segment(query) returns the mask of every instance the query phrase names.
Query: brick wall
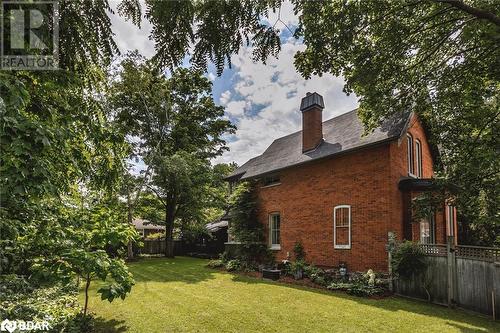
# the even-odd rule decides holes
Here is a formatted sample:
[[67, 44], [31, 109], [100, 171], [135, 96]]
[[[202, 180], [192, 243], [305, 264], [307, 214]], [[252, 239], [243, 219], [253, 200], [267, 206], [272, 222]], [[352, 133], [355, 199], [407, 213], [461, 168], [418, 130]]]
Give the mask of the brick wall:
[[[349, 269], [356, 270], [374, 269], [379, 270], [387, 270], [385, 246], [391, 223], [390, 192], [389, 144], [324, 160], [285, 170], [280, 173], [281, 185], [258, 188], [258, 198], [259, 218], [268, 228], [268, 215], [273, 212], [281, 212], [281, 250], [276, 251], [277, 259], [285, 259], [288, 253], [293, 256], [293, 247], [296, 241], [302, 242], [306, 252], [308, 261], [320, 266], [336, 266], [341, 262], [347, 262]], [[350, 250], [333, 249], [333, 212], [336, 205], [351, 205], [352, 215], [352, 246]]]

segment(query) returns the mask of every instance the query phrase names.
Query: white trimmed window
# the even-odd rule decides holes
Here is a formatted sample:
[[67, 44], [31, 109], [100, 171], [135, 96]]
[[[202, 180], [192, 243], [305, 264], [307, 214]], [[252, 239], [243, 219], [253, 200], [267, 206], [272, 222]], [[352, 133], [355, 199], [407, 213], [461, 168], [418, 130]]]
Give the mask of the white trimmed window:
[[423, 174], [422, 169], [422, 147], [421, 143], [418, 139], [415, 141], [416, 157], [416, 175], [418, 178], [422, 178]]
[[448, 236], [455, 236], [455, 207], [451, 205], [447, 205], [446, 208], [447, 227], [448, 231]]
[[269, 236], [270, 248], [276, 250], [277, 250], [281, 249], [280, 242], [280, 214], [278, 213], [273, 213], [269, 215]]
[[408, 174], [411, 176], [415, 177], [414, 170], [414, 162], [413, 143], [413, 137], [409, 134], [407, 134], [407, 150], [408, 170]]
[[351, 205], [339, 205], [334, 208], [334, 249], [351, 249]]

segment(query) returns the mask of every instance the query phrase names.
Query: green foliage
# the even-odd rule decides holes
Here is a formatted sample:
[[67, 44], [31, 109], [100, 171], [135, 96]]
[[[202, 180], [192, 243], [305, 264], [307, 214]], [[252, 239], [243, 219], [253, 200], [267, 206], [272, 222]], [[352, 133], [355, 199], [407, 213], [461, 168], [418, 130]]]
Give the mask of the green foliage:
[[115, 122], [124, 135], [141, 138], [133, 144], [134, 155], [142, 158], [151, 172], [144, 180], [149, 191], [157, 197], [155, 208], [145, 213], [155, 220], [163, 213], [162, 220], [167, 229], [167, 255], [173, 256], [173, 244], [174, 222], [179, 222], [181, 233], [189, 229], [188, 225], [200, 226], [207, 222], [205, 214], [207, 208], [214, 206], [213, 202], [217, 201], [212, 185], [216, 181], [210, 160], [228, 149], [223, 135], [234, 132], [234, 126], [227, 120], [223, 119], [224, 108], [215, 104], [211, 95], [211, 83], [199, 70], [180, 68], [172, 72], [172, 76], [168, 78], [137, 53], [132, 53], [125, 58], [114, 72], [115, 78], [111, 88], [111, 104], [115, 113]]
[[306, 254], [303, 246], [301, 242], [297, 241], [294, 245], [293, 252], [294, 252], [295, 258], [297, 261], [301, 261], [305, 260]]
[[357, 283], [355, 284], [354, 284], [346, 290], [347, 294], [362, 297], [367, 297], [382, 294], [384, 290], [381, 288], [375, 286], [371, 286]]
[[225, 267], [225, 263], [224, 261], [220, 259], [215, 259], [217, 260], [210, 260], [207, 264], [206, 266], [210, 268], [220, 268]]
[[348, 282], [333, 282], [326, 287], [330, 290], [336, 290], [345, 291], [347, 294], [362, 297], [368, 297], [383, 294], [384, 292], [384, 288], [377, 286], [373, 285], [369, 285], [366, 280], [360, 279], [354, 281]]
[[236, 259], [232, 259], [227, 262], [225, 266], [227, 271], [237, 271], [241, 270], [242, 266], [242, 264], [240, 260]]
[[230, 198], [231, 230], [232, 235], [240, 242], [248, 244], [255, 243], [264, 243], [264, 230], [262, 224], [258, 222], [256, 204], [256, 196], [254, 186], [251, 182], [242, 182], [236, 186]]
[[165, 235], [165, 233], [163, 232], [159, 232], [155, 233], [151, 233], [149, 234], [144, 238], [147, 240], [157, 240], [164, 239]]
[[230, 64], [231, 55], [237, 54], [242, 45], [252, 45], [255, 49], [253, 55], [254, 59], [265, 61], [269, 54], [276, 55], [280, 49], [279, 31], [273, 27], [268, 27], [260, 18], [268, 13], [268, 5], [274, 12], [279, 6], [282, 1], [265, 1], [168, 1], [164, 2], [152, 1], [147, 1], [146, 16], [155, 28], [152, 35], [157, 47], [157, 52], [153, 59], [161, 66], [170, 67], [180, 66], [188, 50], [194, 46], [191, 62], [195, 67], [206, 70], [209, 62], [214, 62], [218, 73], [222, 73], [226, 61]]
[[0, 277], [0, 303], [3, 305], [0, 308], [0, 318], [7, 318], [11, 320], [33, 320], [42, 321], [47, 320], [53, 332], [71, 332], [75, 333], [80, 332], [87, 331], [89, 323], [80, 317], [80, 313], [81, 309], [78, 303], [77, 296], [77, 288], [72, 284], [64, 286], [58, 285], [50, 287], [45, 287], [35, 286], [29, 283], [26, 279], [12, 275], [4, 275]]
[[230, 231], [235, 238], [239, 241], [237, 257], [249, 265], [260, 263], [270, 264], [275, 261], [273, 255], [266, 245], [264, 239], [264, 228], [257, 218], [256, 211], [256, 200], [254, 188], [254, 184], [247, 182], [241, 182], [235, 189], [230, 198], [230, 214], [231, 218]]
[[392, 254], [392, 263], [393, 272], [398, 276], [405, 278], [409, 278], [413, 275], [417, 275], [423, 273], [427, 266], [427, 262], [425, 258], [425, 254], [419, 245], [415, 243], [408, 241], [404, 241], [404, 242], [396, 246]]

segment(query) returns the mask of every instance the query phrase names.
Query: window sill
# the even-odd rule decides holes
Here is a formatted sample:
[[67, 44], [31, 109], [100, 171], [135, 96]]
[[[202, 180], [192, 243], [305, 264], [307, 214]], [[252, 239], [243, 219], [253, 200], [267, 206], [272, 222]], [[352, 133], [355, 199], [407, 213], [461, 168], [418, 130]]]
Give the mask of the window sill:
[[343, 250], [350, 250], [351, 248], [351, 246], [347, 245], [336, 245], [335, 244], [334, 249]]
[[272, 245], [270, 248], [270, 250], [274, 250], [276, 251], [281, 250], [281, 246], [279, 245]]
[[261, 188], [268, 188], [278, 186], [282, 184], [280, 183], [274, 183], [276, 184], [264, 185], [266, 186], [261, 186]]

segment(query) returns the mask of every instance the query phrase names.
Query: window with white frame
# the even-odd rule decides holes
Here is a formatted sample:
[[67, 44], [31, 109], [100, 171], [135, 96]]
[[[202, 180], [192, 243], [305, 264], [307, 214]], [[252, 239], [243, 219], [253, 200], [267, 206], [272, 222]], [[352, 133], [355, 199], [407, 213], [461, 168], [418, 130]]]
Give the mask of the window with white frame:
[[448, 236], [455, 236], [455, 207], [451, 205], [447, 205], [446, 207], [447, 223], [448, 232]]
[[280, 214], [278, 213], [273, 213], [269, 215], [269, 234], [270, 248], [273, 249], [279, 249], [281, 248], [280, 243]]
[[413, 143], [413, 137], [409, 134], [407, 134], [407, 150], [408, 170], [408, 174], [411, 176], [415, 176], [414, 171], [414, 162]]
[[351, 223], [352, 225], [351, 216], [351, 205], [339, 205], [334, 208], [334, 249], [351, 249]]
[[422, 170], [422, 146], [420, 140], [417, 139], [415, 142], [416, 156], [416, 175], [418, 178], [422, 178], [423, 175]]

